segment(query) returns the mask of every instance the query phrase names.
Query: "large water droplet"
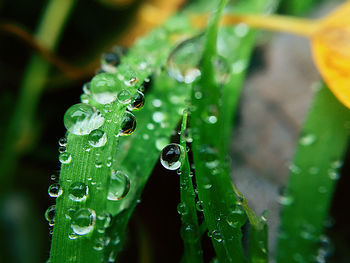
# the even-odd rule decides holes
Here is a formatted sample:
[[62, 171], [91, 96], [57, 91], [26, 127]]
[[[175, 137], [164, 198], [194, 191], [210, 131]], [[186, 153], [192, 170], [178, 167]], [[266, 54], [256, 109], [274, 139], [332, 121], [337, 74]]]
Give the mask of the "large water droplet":
[[48, 222], [50, 226], [53, 226], [55, 222], [55, 205], [53, 205], [49, 207], [48, 208], [45, 212], [45, 218]]
[[76, 212], [73, 216], [71, 226], [72, 230], [78, 235], [85, 235], [89, 233], [93, 230], [96, 220], [96, 214], [94, 210], [87, 208], [82, 208]]
[[119, 102], [123, 104], [126, 104], [131, 102], [132, 95], [131, 94], [128, 90], [124, 89], [120, 91], [117, 96]]
[[62, 195], [63, 191], [61, 185], [57, 183], [54, 183], [50, 185], [48, 189], [48, 193], [50, 197], [52, 197], [56, 198]]
[[141, 91], [137, 91], [137, 92], [133, 97], [131, 101], [130, 105], [128, 105], [128, 110], [129, 110], [133, 111], [142, 109], [144, 105], [144, 95]]
[[88, 141], [91, 146], [94, 147], [101, 147], [105, 145], [107, 141], [107, 137], [105, 132], [103, 130], [97, 129], [92, 131], [91, 131], [88, 137]]
[[180, 82], [191, 83], [197, 78], [201, 75], [199, 64], [202, 56], [203, 48], [203, 36], [198, 36], [193, 38], [186, 40], [176, 46], [169, 56], [167, 61], [168, 71], [169, 75], [175, 79]]
[[180, 159], [181, 155], [181, 146], [177, 144], [173, 143], [168, 145], [162, 150], [160, 160], [163, 167], [169, 170], [174, 170], [178, 169], [181, 165]]
[[69, 198], [73, 201], [80, 202], [86, 200], [88, 193], [88, 187], [85, 183], [81, 182], [75, 182], [71, 184], [69, 190]]
[[96, 75], [93, 79], [92, 78], [90, 90], [92, 98], [97, 102], [101, 104], [106, 104], [111, 103], [116, 100], [118, 94], [118, 90], [117, 83], [115, 76], [112, 74], [104, 73]]
[[72, 106], [67, 110], [64, 116], [64, 124], [67, 130], [72, 133], [78, 135], [84, 135], [89, 134], [93, 130], [97, 129], [102, 126], [104, 122], [104, 118], [95, 108], [90, 105], [82, 103], [80, 103]]
[[130, 189], [130, 181], [128, 176], [124, 172], [118, 171], [112, 173], [110, 178], [109, 189], [107, 199], [113, 201], [115, 201], [123, 199], [128, 193]]
[[136, 120], [135, 116], [131, 113], [127, 111], [124, 114], [121, 124], [120, 130], [119, 131], [119, 135], [124, 136], [132, 134], [136, 128]]

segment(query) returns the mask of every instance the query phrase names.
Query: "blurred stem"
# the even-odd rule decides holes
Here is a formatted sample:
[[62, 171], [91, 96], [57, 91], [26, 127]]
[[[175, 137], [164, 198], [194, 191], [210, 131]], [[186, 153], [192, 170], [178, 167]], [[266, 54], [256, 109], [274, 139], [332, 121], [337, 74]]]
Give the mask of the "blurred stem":
[[[36, 55], [32, 55], [23, 78], [17, 102], [5, 136], [5, 140], [4, 147], [1, 154], [0, 167], [2, 167], [2, 172], [0, 176], [0, 183], [3, 188], [10, 184], [9, 180], [15, 166], [18, 156], [31, 146], [35, 132], [34, 128], [35, 114], [45, 83], [50, 67], [47, 61]], [[49, 50], [55, 50], [61, 33], [71, 10], [76, 2], [76, 0], [50, 0], [47, 5], [40, 20], [36, 35], [36, 40], [44, 47]]]

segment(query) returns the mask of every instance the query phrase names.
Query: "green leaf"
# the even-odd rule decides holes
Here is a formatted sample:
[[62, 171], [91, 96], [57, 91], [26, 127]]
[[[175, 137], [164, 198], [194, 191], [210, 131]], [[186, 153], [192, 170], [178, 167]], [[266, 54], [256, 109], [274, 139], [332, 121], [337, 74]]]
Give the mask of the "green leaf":
[[278, 243], [278, 249], [277, 258], [279, 263], [288, 262], [313, 262], [315, 258], [327, 217], [332, 196], [338, 176], [338, 170], [341, 165], [348, 143], [350, 131], [348, 125], [350, 122], [350, 111], [336, 99], [326, 86], [322, 86], [315, 98], [302, 130], [293, 163], [291, 166], [290, 178], [286, 190], [281, 197], [281, 202], [283, 206], [281, 221], [281, 228]]

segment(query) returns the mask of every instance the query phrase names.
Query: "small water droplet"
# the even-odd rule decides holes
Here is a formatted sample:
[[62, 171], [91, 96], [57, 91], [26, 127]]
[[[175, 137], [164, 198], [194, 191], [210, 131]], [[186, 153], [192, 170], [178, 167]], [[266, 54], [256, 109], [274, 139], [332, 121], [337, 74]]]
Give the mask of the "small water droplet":
[[67, 144], [67, 138], [65, 137], [63, 137], [59, 139], [58, 144], [61, 146], [66, 146]]
[[184, 215], [188, 213], [188, 209], [185, 203], [181, 202], [180, 202], [177, 207], [177, 210], [180, 215]]
[[45, 218], [48, 222], [50, 226], [53, 226], [55, 222], [55, 205], [51, 205], [53, 206], [49, 206], [45, 212]]
[[294, 199], [291, 195], [285, 194], [280, 196], [279, 197], [278, 202], [282, 205], [287, 206], [292, 205], [294, 201]]
[[161, 107], [162, 105], [162, 101], [158, 99], [155, 99], [152, 101], [152, 105], [157, 108]]
[[79, 202], [86, 200], [88, 193], [88, 187], [85, 183], [81, 182], [75, 182], [71, 184], [68, 193], [69, 191], [69, 197], [72, 201]]
[[101, 147], [105, 145], [107, 141], [107, 137], [105, 132], [103, 130], [97, 129], [92, 131], [91, 131], [88, 137], [88, 140], [89, 144], [93, 147]]
[[60, 146], [58, 149], [59, 153], [62, 153], [66, 151], [66, 146]]
[[178, 81], [186, 83], [191, 83], [201, 75], [199, 64], [202, 56], [203, 48], [203, 38], [202, 36], [203, 35], [188, 39], [182, 42], [176, 46], [169, 56], [167, 61], [168, 71], [169, 75]]
[[124, 89], [120, 91], [117, 96], [119, 102], [123, 104], [127, 104], [131, 102], [132, 96], [130, 92], [128, 90]]
[[103, 238], [97, 238], [94, 243], [93, 249], [97, 251], [101, 251], [103, 250], [105, 246], [105, 242], [104, 242]]
[[239, 37], [241, 38], [247, 35], [249, 31], [249, 28], [247, 24], [243, 23], [240, 23], [236, 25], [235, 30], [235, 34]]
[[305, 134], [307, 135], [303, 135], [299, 140], [299, 143], [304, 146], [309, 146], [313, 144], [316, 140], [316, 136], [313, 134]]
[[156, 111], [158, 112], [154, 112], [152, 116], [153, 121], [157, 123], [162, 123], [160, 122], [164, 121], [165, 117], [164, 113], [160, 112]]
[[71, 162], [72, 158], [71, 154], [67, 152], [64, 152], [60, 154], [59, 157], [59, 161], [63, 164], [69, 164]]
[[215, 79], [218, 84], [223, 85], [227, 82], [230, 76], [231, 71], [230, 66], [225, 58], [221, 56], [215, 56], [213, 60], [213, 65], [215, 73]]
[[214, 232], [213, 230], [210, 237], [217, 242], [220, 242], [218, 243], [222, 242], [223, 238], [222, 240], [222, 236], [221, 234], [218, 230], [214, 230]]
[[72, 230], [78, 235], [85, 235], [89, 233], [93, 230], [96, 220], [96, 214], [94, 210], [87, 208], [82, 208], [76, 212], [73, 216], [71, 226]]
[[196, 207], [197, 211], [202, 212], [203, 212], [203, 202], [199, 200], [196, 202]]
[[163, 167], [169, 170], [177, 170], [181, 165], [180, 159], [181, 155], [181, 146], [177, 144], [173, 143], [172, 143], [163, 148], [162, 153], [161, 151], [161, 156], [160, 160]]
[[52, 197], [56, 198], [62, 195], [63, 191], [61, 185], [58, 183], [53, 183], [55, 184], [51, 184], [48, 189], [48, 193], [50, 197]]
[[147, 129], [150, 130], [154, 130], [155, 126], [154, 128], [154, 124], [150, 123], [147, 124]]
[[138, 78], [137, 77], [133, 77], [128, 80], [124, 81], [124, 84], [128, 86], [133, 86], [138, 82]]
[[133, 97], [129, 106], [128, 104], [128, 110], [133, 111], [142, 109], [144, 105], [144, 94], [142, 92], [138, 91], [137, 92]]
[[117, 71], [117, 67], [120, 63], [120, 57], [117, 53], [113, 52], [106, 52], [101, 55], [101, 68], [106, 72], [110, 73], [114, 73]]
[[80, 103], [72, 106], [67, 110], [64, 116], [64, 124], [67, 130], [71, 133], [78, 135], [84, 135], [89, 134], [92, 130], [97, 129], [102, 126], [104, 122], [104, 118], [95, 108], [90, 105], [82, 103]]
[[104, 73], [103, 73], [96, 75], [91, 81], [90, 90], [92, 98], [97, 102], [101, 104], [106, 104], [111, 103], [116, 100], [118, 93], [117, 85], [117, 81], [114, 75], [115, 74]]
[[117, 201], [123, 199], [128, 193], [130, 189], [130, 182], [129, 178], [126, 173], [120, 171], [116, 171], [111, 174], [107, 199], [113, 201]]
[[121, 136], [125, 136], [130, 135], [135, 131], [136, 127], [136, 120], [135, 116], [131, 113], [127, 111], [124, 114], [121, 124], [121, 126], [118, 134]]
[[88, 82], [84, 84], [83, 85], [82, 89], [85, 95], [90, 95], [90, 82]]

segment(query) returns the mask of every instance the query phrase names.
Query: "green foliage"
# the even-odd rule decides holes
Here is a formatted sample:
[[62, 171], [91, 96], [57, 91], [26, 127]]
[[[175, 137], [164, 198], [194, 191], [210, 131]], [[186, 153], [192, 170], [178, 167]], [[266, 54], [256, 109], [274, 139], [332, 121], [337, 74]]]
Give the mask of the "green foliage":
[[348, 125], [350, 119], [349, 110], [339, 102], [327, 88], [323, 85], [317, 93], [302, 130], [293, 163], [291, 167], [291, 172], [288, 184], [281, 201], [284, 205], [281, 220], [281, 226], [278, 249], [278, 262], [313, 262], [317, 256], [317, 251], [322, 240], [322, 235], [326, 222], [330, 204], [336, 182], [339, 176], [338, 170], [341, 166], [348, 142], [350, 133]]

